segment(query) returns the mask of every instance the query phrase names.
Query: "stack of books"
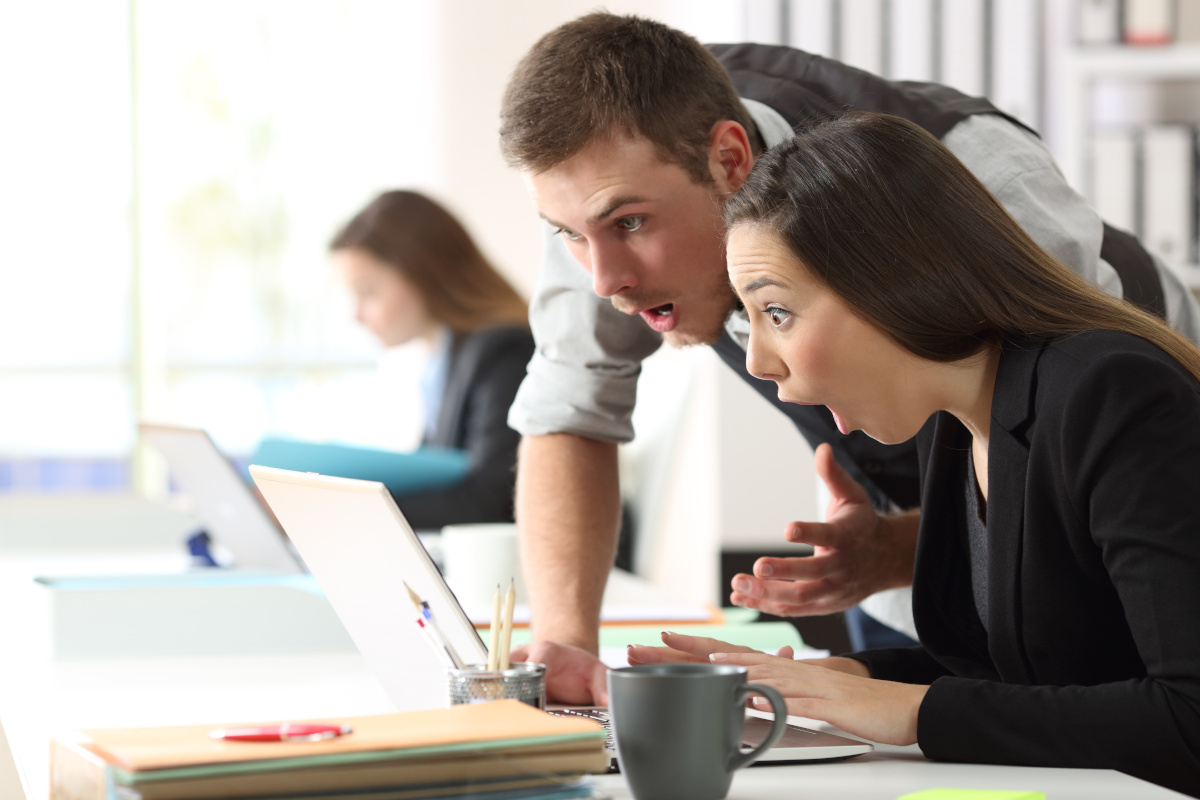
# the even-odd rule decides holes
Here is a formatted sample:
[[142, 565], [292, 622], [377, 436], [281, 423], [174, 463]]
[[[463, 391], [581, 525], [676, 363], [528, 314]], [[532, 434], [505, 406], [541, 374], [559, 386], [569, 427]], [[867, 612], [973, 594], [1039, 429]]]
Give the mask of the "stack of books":
[[51, 741], [51, 800], [268, 800], [355, 798], [359, 800], [409, 800], [468, 796], [480, 800], [535, 798], [542, 800], [589, 796], [591, 789], [583, 775], [606, 771], [610, 761], [603, 728], [587, 720], [556, 717], [512, 699], [389, 715], [318, 721], [352, 728], [352, 733], [318, 741], [234, 741], [212, 737], [215, 725], [87, 730], [56, 736]]

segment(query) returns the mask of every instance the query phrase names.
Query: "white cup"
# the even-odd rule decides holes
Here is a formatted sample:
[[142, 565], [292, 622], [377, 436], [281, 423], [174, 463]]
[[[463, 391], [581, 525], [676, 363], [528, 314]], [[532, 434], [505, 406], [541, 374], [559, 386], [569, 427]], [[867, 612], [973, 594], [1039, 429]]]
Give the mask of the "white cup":
[[515, 580], [516, 603], [526, 603], [525, 588], [521, 574], [516, 523], [480, 523], [443, 526], [441, 545], [444, 574], [447, 582], [463, 607], [491, 606], [497, 584], [501, 587], [502, 594], [507, 591], [510, 579]]

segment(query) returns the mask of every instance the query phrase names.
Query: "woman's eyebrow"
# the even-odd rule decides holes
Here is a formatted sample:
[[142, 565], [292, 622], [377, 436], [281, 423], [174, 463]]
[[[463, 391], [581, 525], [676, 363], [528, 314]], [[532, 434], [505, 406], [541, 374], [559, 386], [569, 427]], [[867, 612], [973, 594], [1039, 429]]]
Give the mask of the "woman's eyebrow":
[[780, 288], [786, 288], [781, 282], [769, 277], [762, 277], [745, 284], [742, 288], [742, 294], [749, 294], [768, 286], [772, 286]]

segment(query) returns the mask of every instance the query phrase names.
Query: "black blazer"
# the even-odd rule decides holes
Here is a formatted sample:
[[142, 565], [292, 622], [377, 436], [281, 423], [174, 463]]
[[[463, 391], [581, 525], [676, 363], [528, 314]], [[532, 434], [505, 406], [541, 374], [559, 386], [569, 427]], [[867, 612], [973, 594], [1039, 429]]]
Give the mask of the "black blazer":
[[918, 740], [927, 757], [946, 760], [1046, 766], [1112, 768], [1200, 797], [1200, 387], [1176, 361], [1136, 336], [1094, 331], [1046, 345], [1012, 343], [1002, 352], [993, 399], [987, 468], [988, 618], [984, 629], [973, 601], [963, 507], [970, 433], [948, 412], [936, 414], [917, 437], [922, 466], [922, 512], [913, 586], [913, 608], [922, 647], [857, 653], [877, 678], [932, 684], [919, 711]]
[[452, 343], [447, 381], [433, 433], [426, 436], [422, 444], [467, 450], [471, 469], [462, 482], [447, 488], [397, 496], [397, 501], [413, 528], [430, 530], [454, 523], [512, 521], [516, 452], [521, 437], [507, 425], [507, 416], [535, 347], [529, 330], [517, 327], [497, 327], [456, 335]]

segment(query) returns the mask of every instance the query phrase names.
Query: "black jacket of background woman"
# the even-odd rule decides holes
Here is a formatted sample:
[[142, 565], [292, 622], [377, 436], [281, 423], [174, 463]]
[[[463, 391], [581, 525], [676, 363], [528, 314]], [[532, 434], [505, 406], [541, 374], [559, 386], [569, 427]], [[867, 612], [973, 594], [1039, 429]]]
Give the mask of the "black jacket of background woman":
[[470, 471], [461, 482], [447, 488], [397, 496], [397, 503], [415, 530], [435, 530], [446, 524], [512, 521], [516, 454], [520, 436], [507, 425], [507, 416], [534, 349], [533, 337], [526, 328], [508, 326], [483, 329], [465, 334], [456, 334], [452, 343], [447, 380], [433, 431], [421, 444], [466, 450], [470, 460]]

